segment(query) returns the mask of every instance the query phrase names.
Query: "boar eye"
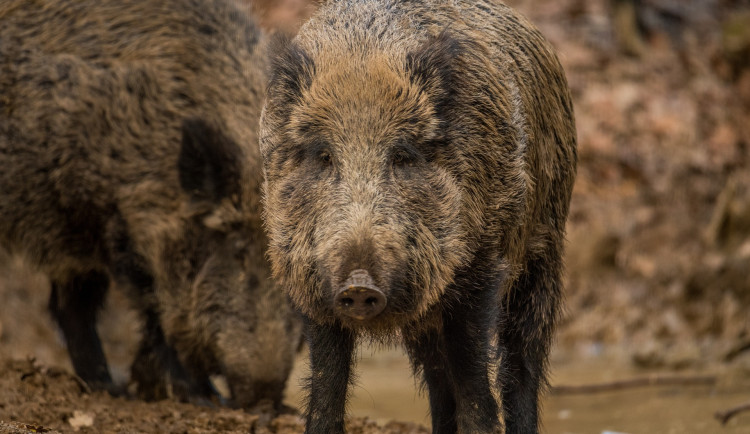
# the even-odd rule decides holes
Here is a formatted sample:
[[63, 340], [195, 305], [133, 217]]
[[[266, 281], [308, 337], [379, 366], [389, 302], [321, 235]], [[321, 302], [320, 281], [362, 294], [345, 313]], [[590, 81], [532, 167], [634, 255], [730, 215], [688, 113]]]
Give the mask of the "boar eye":
[[416, 162], [418, 158], [415, 151], [411, 152], [411, 150], [407, 149], [397, 149], [392, 155], [391, 160], [393, 166], [398, 167], [412, 166]]
[[318, 169], [315, 170], [326, 173], [335, 166], [335, 157], [330, 147], [325, 143], [318, 141], [316, 141], [306, 146], [307, 158], [307, 162]]

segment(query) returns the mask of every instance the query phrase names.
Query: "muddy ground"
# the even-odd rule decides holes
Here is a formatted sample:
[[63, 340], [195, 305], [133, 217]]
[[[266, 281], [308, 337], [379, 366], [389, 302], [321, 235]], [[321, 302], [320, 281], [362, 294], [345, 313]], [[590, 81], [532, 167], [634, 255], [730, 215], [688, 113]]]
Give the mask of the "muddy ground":
[[[643, 0], [638, 10], [613, 8], [608, 0], [518, 0], [509, 2], [527, 14], [558, 49], [570, 83], [577, 116], [580, 164], [569, 224], [567, 267], [567, 308], [552, 359], [552, 385], [594, 383], [651, 374], [710, 375], [716, 380], [711, 385], [647, 388], [582, 395], [550, 395], [545, 402], [545, 427], [549, 433], [597, 433], [609, 431], [637, 433], [750, 432], [750, 416], [741, 415], [722, 428], [713, 417], [713, 412], [750, 399], [750, 263], [750, 66], [750, 5], [747, 1], [697, 0], [686, 2]], [[303, 430], [300, 417], [291, 411], [273, 420], [264, 408], [251, 412], [168, 402], [148, 403], [90, 392], [73, 375], [61, 340], [46, 311], [48, 282], [17, 259], [0, 255], [0, 422], [0, 432], [41, 432], [48, 428], [64, 432], [218, 432], [297, 433]], [[419, 433], [429, 424], [425, 399], [418, 391], [399, 350], [364, 350], [359, 365], [360, 379], [352, 400], [349, 433]], [[112, 292], [99, 327], [116, 381], [126, 384], [139, 326], [137, 318], [117, 291]], [[315, 7], [305, 0], [261, 1], [251, 7], [269, 28], [291, 33]], [[289, 384], [287, 403], [295, 409], [301, 405], [300, 379], [304, 374], [304, 353]]]

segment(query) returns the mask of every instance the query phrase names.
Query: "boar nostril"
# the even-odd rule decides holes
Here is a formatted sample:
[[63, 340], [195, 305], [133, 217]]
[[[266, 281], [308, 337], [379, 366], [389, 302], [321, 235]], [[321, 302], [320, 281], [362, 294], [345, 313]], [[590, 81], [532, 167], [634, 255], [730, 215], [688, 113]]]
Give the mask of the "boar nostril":
[[386, 296], [374, 283], [369, 274], [364, 270], [354, 270], [349, 276], [347, 280], [334, 297], [335, 308], [337, 313], [344, 316], [362, 321], [370, 319], [376, 316], [383, 311], [387, 302]]

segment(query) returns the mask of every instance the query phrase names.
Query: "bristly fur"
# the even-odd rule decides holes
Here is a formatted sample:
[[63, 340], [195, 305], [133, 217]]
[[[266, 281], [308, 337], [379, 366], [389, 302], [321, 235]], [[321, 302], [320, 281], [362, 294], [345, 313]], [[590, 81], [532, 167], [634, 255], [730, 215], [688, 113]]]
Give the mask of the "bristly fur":
[[[576, 168], [576, 137], [573, 111], [565, 76], [552, 48], [529, 22], [496, 0], [426, 0], [420, 1], [328, 0], [277, 58], [261, 121], [260, 146], [264, 164], [264, 210], [273, 274], [305, 317], [313, 375], [309, 386], [308, 433], [341, 433], [352, 350], [360, 335], [382, 341], [401, 336], [417, 373], [423, 378], [429, 391], [434, 433], [501, 432], [501, 416], [509, 434], [538, 431], [538, 397], [544, 387], [548, 354], [562, 299], [562, 256], [566, 220]], [[383, 312], [363, 322], [336, 313], [334, 297], [349, 273], [363, 268], [388, 299]], [[488, 381], [489, 372], [497, 372], [497, 383]], [[501, 409], [495, 398], [502, 395]]]
[[132, 379], [144, 399], [200, 399], [213, 393], [208, 375], [226, 375], [236, 404], [245, 407], [267, 397], [278, 405], [296, 353], [302, 325], [282, 293], [273, 285], [265, 255], [267, 244], [261, 221], [260, 198], [262, 171], [258, 147], [258, 124], [267, 77], [266, 37], [232, 0], [8, 0], [0, 2], [0, 246], [24, 255], [48, 275], [52, 283], [51, 310], [64, 333], [76, 373], [94, 387], [112, 389], [112, 382], [95, 327], [96, 314], [111, 281], [128, 293], [144, 318], [143, 337], [132, 370]]

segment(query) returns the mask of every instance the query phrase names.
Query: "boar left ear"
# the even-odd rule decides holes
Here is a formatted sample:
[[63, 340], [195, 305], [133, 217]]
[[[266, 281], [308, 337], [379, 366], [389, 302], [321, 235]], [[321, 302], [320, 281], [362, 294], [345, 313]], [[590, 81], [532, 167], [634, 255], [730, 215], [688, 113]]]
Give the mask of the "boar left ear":
[[445, 30], [436, 36], [432, 37], [415, 50], [407, 55], [405, 67], [411, 81], [426, 91], [437, 105], [438, 111], [445, 111], [453, 103], [456, 92], [460, 86], [456, 72], [459, 67], [456, 62], [461, 61], [461, 55], [464, 50], [461, 42]]
[[242, 151], [236, 143], [224, 134], [221, 130], [201, 119], [195, 118], [190, 118], [183, 121], [182, 130], [182, 143], [178, 161], [178, 167], [180, 184], [183, 190], [189, 193], [194, 200], [206, 200], [219, 203], [223, 198], [239, 195], [241, 184]]

